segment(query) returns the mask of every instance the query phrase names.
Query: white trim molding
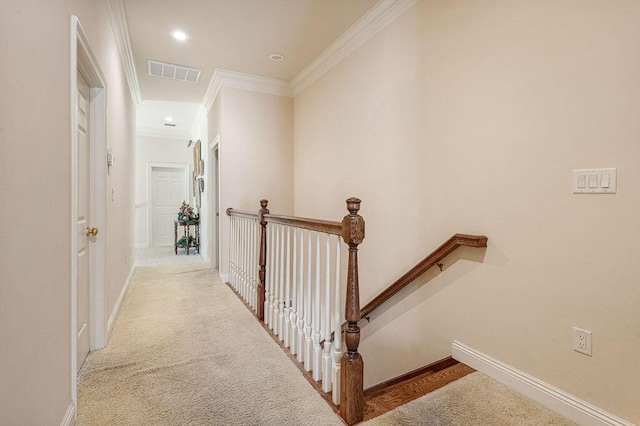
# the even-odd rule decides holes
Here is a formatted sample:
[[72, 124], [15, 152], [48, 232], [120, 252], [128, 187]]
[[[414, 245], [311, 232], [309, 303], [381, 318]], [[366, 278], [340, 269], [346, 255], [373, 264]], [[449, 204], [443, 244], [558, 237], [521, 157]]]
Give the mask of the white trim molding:
[[118, 314], [121, 307], [122, 302], [128, 290], [134, 273], [136, 269], [135, 263], [131, 268], [113, 309], [109, 317], [107, 325], [107, 340], [110, 335], [114, 324]]
[[633, 424], [545, 382], [476, 350], [469, 347], [455, 340], [452, 346], [452, 357], [457, 360], [487, 375], [520, 393], [534, 400], [583, 426], [601, 426], [605, 425], [624, 426], [633, 426]]
[[118, 49], [132, 98], [136, 106], [141, 103], [141, 94], [139, 86], [131, 44], [126, 15], [123, 0], [108, 0], [109, 8], [111, 12], [111, 24]]
[[201, 136], [197, 133], [199, 133], [200, 127], [207, 119], [207, 112], [208, 110], [201, 105], [199, 105], [197, 114], [194, 118], [191, 128], [190, 133], [190, 139], [197, 139]]
[[219, 276], [222, 283], [228, 283], [229, 281], [229, 274], [221, 274], [220, 272]]
[[381, 0], [345, 32], [339, 38], [293, 78], [290, 84], [292, 88], [293, 95], [296, 96], [350, 54], [416, 4], [418, 0]]
[[292, 97], [293, 95], [290, 84], [288, 82], [272, 78], [216, 68], [202, 103], [207, 112], [210, 110], [222, 87], [235, 88], [254, 92], [286, 97]]
[[63, 426], [71, 426], [75, 424], [76, 416], [76, 408], [73, 402], [72, 402], [67, 409], [63, 418], [60, 425]]

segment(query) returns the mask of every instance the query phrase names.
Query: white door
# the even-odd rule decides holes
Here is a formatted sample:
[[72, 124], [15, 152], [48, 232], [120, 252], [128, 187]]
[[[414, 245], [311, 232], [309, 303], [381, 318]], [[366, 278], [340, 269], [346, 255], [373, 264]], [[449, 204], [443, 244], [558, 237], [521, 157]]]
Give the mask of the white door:
[[173, 222], [177, 217], [178, 211], [181, 205], [182, 201], [187, 199], [187, 178], [185, 170], [181, 168], [159, 167], [153, 167], [151, 175], [151, 228], [152, 234], [151, 243], [152, 247], [171, 246], [174, 244], [174, 233]]
[[90, 207], [90, 169], [89, 164], [91, 147], [89, 135], [89, 113], [90, 91], [88, 83], [78, 71], [78, 106], [77, 110], [78, 156], [77, 170], [78, 174], [78, 202], [76, 211], [77, 215], [77, 311], [77, 367], [80, 368], [89, 351], [90, 343], [90, 261], [89, 252], [92, 238], [97, 238], [88, 232], [91, 228], [91, 223], [89, 215]]

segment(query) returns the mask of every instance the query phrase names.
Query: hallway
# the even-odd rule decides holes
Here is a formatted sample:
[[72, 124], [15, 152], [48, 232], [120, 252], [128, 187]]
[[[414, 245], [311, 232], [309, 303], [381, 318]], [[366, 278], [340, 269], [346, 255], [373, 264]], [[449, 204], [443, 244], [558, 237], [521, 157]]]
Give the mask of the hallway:
[[[215, 270], [210, 269], [198, 256], [177, 256], [166, 254], [167, 265], [138, 266], [106, 348], [90, 354], [81, 370], [78, 388], [78, 425], [116, 424], [121, 425], [174, 425], [179, 424], [244, 425], [248, 424], [279, 425], [286, 416], [288, 424], [343, 424], [227, 286], [221, 283]], [[140, 254], [140, 261], [151, 263], [163, 258], [155, 252]]]

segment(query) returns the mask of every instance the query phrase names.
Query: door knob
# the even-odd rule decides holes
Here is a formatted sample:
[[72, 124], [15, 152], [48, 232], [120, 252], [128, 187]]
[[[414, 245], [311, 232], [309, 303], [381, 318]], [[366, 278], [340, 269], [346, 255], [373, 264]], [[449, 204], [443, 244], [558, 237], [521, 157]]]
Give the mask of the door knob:
[[99, 232], [97, 228], [91, 228], [87, 227], [86, 230], [86, 235], [87, 237], [92, 236], [96, 236], [98, 233]]

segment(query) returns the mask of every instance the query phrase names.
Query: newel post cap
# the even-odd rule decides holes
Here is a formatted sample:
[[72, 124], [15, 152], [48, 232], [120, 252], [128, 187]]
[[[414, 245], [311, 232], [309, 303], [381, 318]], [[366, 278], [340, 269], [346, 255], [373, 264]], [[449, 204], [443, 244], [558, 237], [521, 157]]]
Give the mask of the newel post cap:
[[265, 227], [267, 223], [264, 219], [264, 215], [270, 213], [270, 212], [267, 208], [268, 204], [268, 200], [264, 199], [263, 198], [260, 202], [261, 208], [258, 212], [259, 218], [259, 222], [261, 226]]
[[354, 197], [352, 197], [346, 200], [348, 212], [350, 213], [344, 217], [342, 223], [342, 235], [344, 242], [350, 246], [357, 246], [363, 242], [365, 235], [365, 220], [357, 214], [360, 209], [361, 200]]

